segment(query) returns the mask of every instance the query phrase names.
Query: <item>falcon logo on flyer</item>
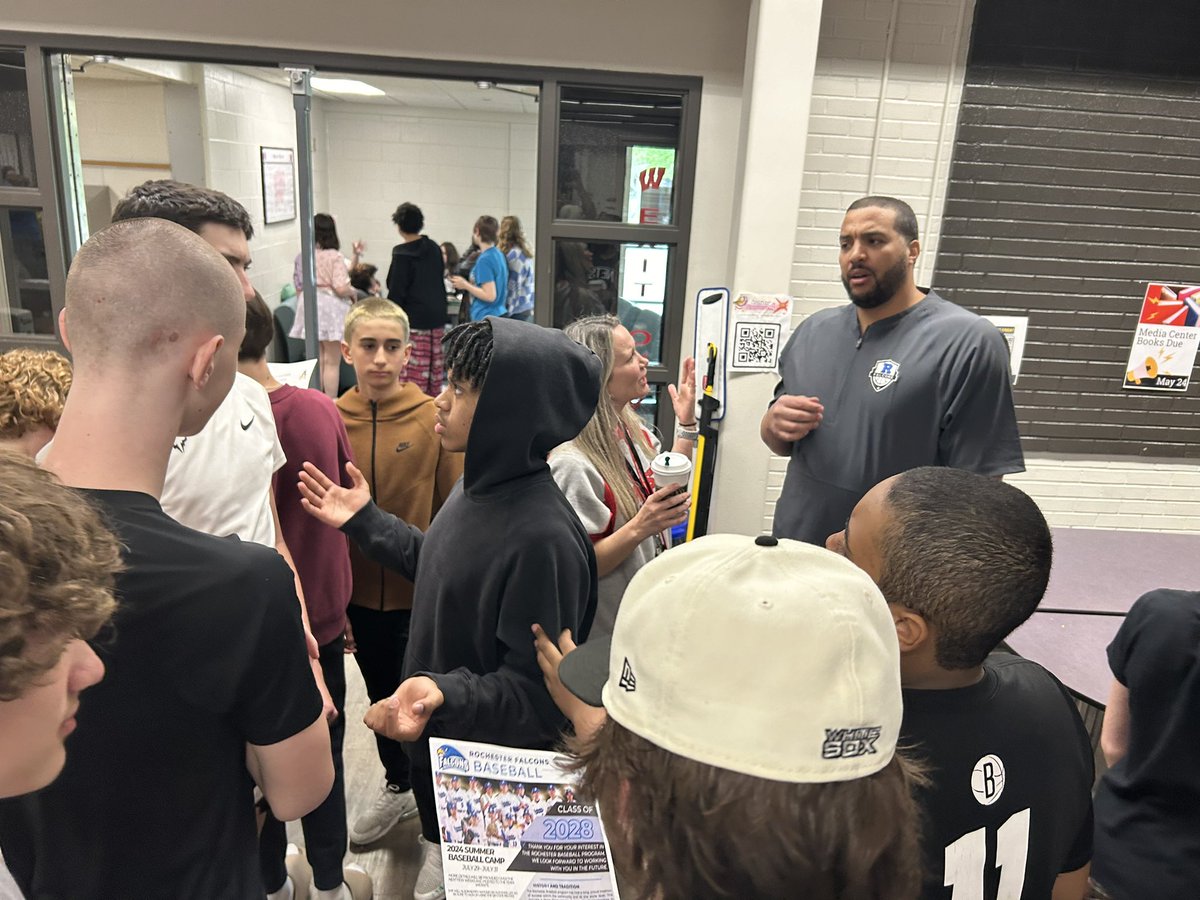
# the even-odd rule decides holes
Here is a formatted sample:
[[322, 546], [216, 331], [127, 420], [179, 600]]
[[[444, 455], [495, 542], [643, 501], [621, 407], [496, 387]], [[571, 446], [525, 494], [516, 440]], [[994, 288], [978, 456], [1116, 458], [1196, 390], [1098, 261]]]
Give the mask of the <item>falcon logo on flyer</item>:
[[898, 380], [900, 364], [892, 359], [883, 359], [875, 362], [869, 374], [869, 381], [874, 391], [879, 393]]
[[469, 765], [465, 756], [456, 748], [448, 744], [443, 744], [437, 750], [439, 771], [444, 770], [456, 770], [464, 772], [469, 772]]

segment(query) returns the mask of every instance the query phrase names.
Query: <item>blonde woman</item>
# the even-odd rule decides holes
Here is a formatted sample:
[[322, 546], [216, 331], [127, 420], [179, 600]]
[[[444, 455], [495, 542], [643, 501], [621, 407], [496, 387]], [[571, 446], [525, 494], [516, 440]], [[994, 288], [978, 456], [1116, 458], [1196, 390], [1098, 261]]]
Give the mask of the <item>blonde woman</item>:
[[509, 270], [509, 282], [506, 300], [507, 308], [506, 317], [527, 321], [532, 320], [535, 302], [534, 283], [533, 252], [526, 240], [519, 217], [509, 215], [502, 219], [499, 232], [498, 247], [505, 255]]
[[[650, 472], [651, 462], [661, 449], [660, 442], [642, 423], [631, 406], [651, 392], [647, 379], [648, 359], [642, 355], [629, 331], [613, 316], [592, 316], [575, 321], [564, 329], [566, 334], [595, 352], [603, 364], [604, 387], [595, 414], [577, 438], [554, 449], [548, 459], [553, 476], [592, 538], [596, 555], [599, 593], [597, 612], [590, 635], [610, 635], [624, 589], [635, 572], [669, 546], [669, 529], [686, 521], [691, 496], [671, 486], [656, 491]], [[694, 360], [686, 359], [679, 388], [667, 386], [678, 423], [673, 451], [691, 457], [696, 438]]]

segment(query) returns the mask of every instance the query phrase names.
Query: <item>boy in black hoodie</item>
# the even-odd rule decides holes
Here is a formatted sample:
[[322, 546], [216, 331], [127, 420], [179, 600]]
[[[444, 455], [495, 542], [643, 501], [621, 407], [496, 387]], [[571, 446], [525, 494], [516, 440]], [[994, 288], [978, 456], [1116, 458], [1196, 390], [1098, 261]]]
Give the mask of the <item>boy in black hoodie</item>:
[[397, 208], [392, 218], [403, 241], [392, 249], [392, 259], [386, 278], [387, 296], [407, 313], [411, 330], [410, 339], [413, 348], [410, 359], [401, 380], [415, 383], [422, 392], [435, 397], [442, 391], [444, 372], [442, 343], [447, 317], [447, 294], [444, 279], [445, 263], [440, 246], [421, 233], [424, 226], [424, 214], [415, 204], [404, 202]]
[[444, 897], [437, 816], [427, 744], [428, 734], [536, 749], [553, 745], [565, 721], [544, 686], [529, 633], [536, 621], [555, 634], [568, 627], [586, 636], [597, 604], [595, 557], [585, 530], [552, 479], [545, 457], [550, 449], [576, 436], [593, 414], [600, 392], [601, 365], [593, 353], [558, 332], [512, 320], [490, 318], [454, 329], [445, 340], [449, 387], [437, 397], [437, 431], [447, 451], [466, 450], [464, 475], [425, 534], [375, 506], [360, 471], [348, 464], [354, 487], [344, 489], [308, 463], [300, 487], [305, 508], [322, 521], [343, 529], [368, 557], [393, 568], [414, 582], [413, 616], [401, 684], [393, 696], [370, 707], [365, 723], [390, 738], [408, 742], [413, 786], [422, 822], [424, 858], [414, 894], [415, 900]]

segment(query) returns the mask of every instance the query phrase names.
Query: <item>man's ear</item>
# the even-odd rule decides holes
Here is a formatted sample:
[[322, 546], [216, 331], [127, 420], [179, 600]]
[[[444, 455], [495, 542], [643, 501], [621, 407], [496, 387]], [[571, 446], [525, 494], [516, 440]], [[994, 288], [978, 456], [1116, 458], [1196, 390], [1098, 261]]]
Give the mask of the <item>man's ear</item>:
[[193, 356], [188, 372], [189, 378], [198, 390], [204, 388], [215, 370], [215, 357], [226, 341], [223, 335], [214, 335], [198, 347]]
[[920, 254], [921, 248], [919, 240], [912, 240], [908, 246], [908, 257], [910, 262], [915, 266], [917, 260]]
[[58, 323], [60, 338], [67, 350], [71, 350], [67, 324], [67, 311], [65, 307], [59, 311]]
[[351, 350], [350, 345], [344, 340], [340, 342], [341, 355], [344, 361], [349, 365], [353, 365], [353, 361], [350, 354]]
[[910, 653], [920, 649], [926, 645], [931, 638], [931, 634], [929, 625], [922, 615], [901, 604], [891, 603], [889, 606], [895, 625], [901, 653]]

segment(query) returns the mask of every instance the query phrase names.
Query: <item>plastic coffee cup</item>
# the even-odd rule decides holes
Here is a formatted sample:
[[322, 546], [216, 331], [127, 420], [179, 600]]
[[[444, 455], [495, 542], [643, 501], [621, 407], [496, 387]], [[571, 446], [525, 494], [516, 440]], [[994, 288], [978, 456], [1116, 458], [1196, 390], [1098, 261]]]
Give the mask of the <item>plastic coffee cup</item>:
[[663, 452], [654, 458], [651, 464], [651, 471], [656, 489], [661, 489], [668, 486], [681, 486], [689, 488], [693, 469], [691, 460], [683, 454], [672, 452]]

